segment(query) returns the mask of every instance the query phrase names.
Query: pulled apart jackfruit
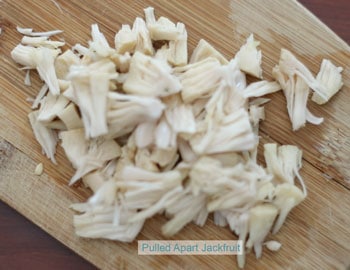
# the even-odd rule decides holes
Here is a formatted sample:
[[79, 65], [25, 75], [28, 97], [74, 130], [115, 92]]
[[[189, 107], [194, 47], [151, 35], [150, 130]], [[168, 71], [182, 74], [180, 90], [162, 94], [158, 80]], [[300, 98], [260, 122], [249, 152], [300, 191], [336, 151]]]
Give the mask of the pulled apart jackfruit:
[[170, 66], [165, 62], [151, 57], [143, 54], [137, 51], [133, 56], [130, 65], [129, 73], [124, 83], [123, 88], [126, 93], [131, 94], [141, 95], [148, 96], [167, 96], [179, 92], [181, 88], [180, 80], [172, 74], [172, 70]]
[[326, 86], [314, 78], [310, 71], [289, 51], [282, 48], [279, 64], [273, 68], [272, 73], [274, 77], [280, 84], [287, 101], [287, 108], [290, 120], [291, 120], [293, 131], [297, 130], [304, 126], [307, 121], [313, 124], [318, 125], [323, 122], [323, 118], [314, 116], [307, 108], [307, 104], [309, 93], [311, 87], [321, 98], [325, 98]]
[[326, 92], [322, 93], [324, 97], [323, 97], [315, 92], [313, 93], [312, 100], [313, 101], [318, 104], [323, 104], [327, 102], [330, 98], [338, 92], [343, 85], [341, 73], [344, 69], [341, 67], [336, 67], [330, 60], [324, 59], [322, 62], [320, 71], [317, 75], [316, 79], [320, 84], [324, 85]]
[[33, 29], [31, 28], [25, 28], [19, 27], [17, 26], [16, 28], [18, 32], [22, 34], [27, 36], [38, 37], [48, 37], [59, 34], [63, 33], [63, 31], [61, 30], [55, 30], [44, 32], [33, 32]]
[[57, 41], [53, 41], [49, 40], [47, 36], [37, 37], [32, 37], [24, 36], [22, 39], [21, 43], [25, 45], [29, 45], [35, 47], [47, 47], [51, 49], [57, 49], [57, 48], [65, 45], [65, 43], [63, 42]]
[[264, 155], [267, 167], [267, 171], [273, 175], [276, 182], [286, 182], [294, 185], [294, 179], [297, 175], [302, 165], [302, 151], [295, 146], [291, 145], [284, 145], [279, 147], [275, 144], [264, 144]]
[[278, 213], [278, 209], [274, 205], [270, 204], [261, 204], [263, 205], [258, 205], [254, 207], [250, 210], [249, 229], [249, 237], [246, 244], [247, 248], [254, 248], [257, 258], [261, 257], [263, 241], [270, 231], [273, 224]]
[[57, 57], [60, 52], [60, 50], [45, 48], [47, 47], [40, 47], [36, 48], [31, 46], [24, 46], [19, 44], [12, 50], [11, 55], [14, 60], [18, 63], [24, 66], [29, 69], [33, 69], [35, 68], [38, 72], [41, 78], [48, 86], [51, 93], [56, 96], [59, 95], [60, 91], [57, 77], [55, 72], [54, 65], [55, 58]]
[[40, 144], [42, 148], [43, 152], [52, 162], [56, 164], [56, 161], [54, 155], [56, 151], [56, 145], [58, 141], [57, 135], [56, 131], [53, 130], [46, 127], [45, 126], [45, 125], [38, 121], [39, 111], [33, 111], [28, 115], [30, 122], [32, 128], [36, 139]]
[[[275, 241], [263, 242], [270, 232], [277, 233], [291, 210], [305, 199], [307, 191], [299, 171], [302, 166], [302, 151], [293, 145], [264, 144], [265, 168], [257, 163], [260, 121], [265, 119], [264, 104], [270, 100], [260, 97], [282, 89], [287, 101], [287, 107], [294, 131], [309, 123], [320, 124], [323, 119], [313, 116], [307, 107], [310, 88], [315, 92], [312, 99], [321, 105], [330, 99], [342, 86], [340, 68], [325, 59], [316, 78], [291, 52], [282, 49], [279, 63], [273, 70], [274, 81], [247, 82], [245, 73], [262, 79], [261, 52], [258, 48], [259, 43], [251, 34], [233, 59], [229, 60], [205, 40], [200, 40], [188, 62], [186, 26], [180, 22], [175, 23], [164, 17], [156, 18], [152, 7], [145, 9], [145, 19], [136, 18], [132, 27], [123, 24], [116, 34], [112, 48], [96, 23], [91, 28], [91, 39], [86, 47], [78, 44], [62, 53], [59, 48], [65, 43], [48, 39], [61, 31], [35, 33], [30, 29], [17, 28], [24, 36], [21, 43], [11, 53], [14, 60], [28, 69], [36, 69], [44, 83], [33, 103], [29, 119], [36, 138], [46, 155], [55, 163], [55, 148], [59, 139], [68, 159], [76, 171], [69, 184], [82, 183], [94, 193], [86, 202], [71, 205], [76, 212], [73, 222], [77, 235], [90, 238], [103, 238], [127, 242], [133, 241], [141, 230], [145, 221], [157, 214], [164, 214], [169, 220], [160, 228], [165, 237], [174, 235], [191, 222], [203, 227], [210, 213], [214, 213], [214, 223], [219, 226], [228, 226], [244, 244], [243, 254], [237, 256], [239, 268], [245, 266], [245, 253], [253, 248], [257, 257], [261, 257], [263, 245], [272, 250], [278, 250], [282, 245]], [[25, 83], [30, 86], [29, 71]]]
[[206, 41], [203, 39], [201, 39], [194, 50], [192, 54], [189, 62], [192, 63], [198, 62], [206, 58], [212, 57], [215, 58], [220, 61], [220, 63], [224, 65], [228, 64], [228, 60], [210, 44]]
[[220, 80], [222, 77], [222, 67], [220, 63], [217, 59], [213, 58], [207, 58], [201, 61], [191, 64], [185, 65], [187, 66], [177, 68], [175, 71], [180, 73], [180, 78], [182, 86], [181, 93], [182, 98], [186, 104], [194, 101], [197, 99], [209, 96], [219, 86]]
[[85, 128], [85, 136], [88, 138], [95, 138], [108, 133], [106, 114], [107, 110], [107, 98], [111, 80], [115, 80], [118, 76], [115, 70], [115, 66], [113, 62], [108, 60], [101, 60], [87, 66], [83, 65], [71, 66], [69, 74], [67, 75], [71, 82], [71, 86], [69, 94], [67, 89], [64, 95], [78, 105], [81, 113]]
[[239, 65], [240, 69], [248, 74], [261, 79], [262, 77], [262, 70], [261, 66], [262, 56], [261, 50], [258, 50], [257, 47], [259, 46], [260, 42], [255, 40], [253, 34], [251, 34], [248, 38], [245, 45], [243, 45], [237, 53], [235, 57], [237, 58]]
[[68, 158], [71, 162], [74, 168], [77, 170], [74, 176], [70, 179], [70, 184], [73, 184], [82, 177], [88, 173], [98, 168], [102, 168], [105, 163], [121, 155], [121, 150], [118, 144], [114, 140], [110, 139], [105, 140], [102, 138], [87, 141], [84, 137], [84, 129], [74, 129], [72, 130], [60, 132], [60, 138], [62, 141], [62, 146]]

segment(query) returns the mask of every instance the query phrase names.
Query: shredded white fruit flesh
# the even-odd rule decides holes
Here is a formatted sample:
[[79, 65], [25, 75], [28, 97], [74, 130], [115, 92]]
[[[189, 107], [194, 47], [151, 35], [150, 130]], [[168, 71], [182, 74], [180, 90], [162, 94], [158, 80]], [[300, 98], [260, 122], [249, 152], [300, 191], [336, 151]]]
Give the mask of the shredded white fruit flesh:
[[[261, 257], [263, 245], [276, 252], [282, 245], [275, 241], [263, 242], [270, 232], [277, 233], [291, 210], [305, 199], [307, 194], [304, 182], [300, 175], [302, 152], [298, 147], [290, 145], [280, 146], [274, 143], [264, 145], [265, 168], [256, 162], [259, 140], [259, 122], [265, 119], [264, 104], [270, 100], [260, 97], [282, 90], [287, 100], [287, 107], [293, 130], [303, 127], [306, 122], [321, 124], [323, 118], [317, 118], [306, 108], [310, 89], [315, 91], [313, 101], [324, 104], [342, 87], [341, 69], [327, 60], [323, 62], [317, 78], [289, 51], [282, 49], [279, 63], [273, 70], [272, 74], [276, 81], [263, 80], [247, 84], [246, 73], [262, 79], [261, 54], [258, 43], [251, 34], [233, 59], [229, 60], [204, 40], [200, 40], [192, 55], [187, 55], [187, 32], [184, 23], [175, 23], [164, 17], [156, 18], [152, 7], [145, 9], [145, 20], [137, 17], [132, 27], [124, 24], [115, 36], [113, 48], [95, 23], [91, 28], [91, 40], [86, 47], [78, 44], [62, 53], [63, 42], [49, 40], [50, 36], [63, 32], [59, 30], [35, 33], [32, 29], [16, 28], [25, 36], [11, 54], [14, 60], [28, 70], [24, 83], [30, 86], [29, 69], [36, 69], [44, 83], [33, 103], [29, 119], [36, 138], [48, 158], [55, 162], [56, 143], [60, 141], [68, 159], [76, 170], [70, 181], [71, 185], [80, 181], [94, 192], [87, 202], [72, 205], [73, 209], [81, 213], [74, 216], [75, 231], [81, 237], [110, 239], [125, 242], [132, 242], [141, 230], [145, 221], [158, 213], [164, 213], [170, 220], [160, 229], [165, 236], [174, 235], [191, 222], [203, 227], [210, 213], [214, 213], [214, 223], [219, 226], [227, 226], [242, 240], [247, 251], [253, 248], [257, 257]], [[246, 250], [237, 258], [239, 267], [244, 267]], [[41, 175], [44, 166], [40, 163], [35, 170], [35, 174]]]
[[16, 28], [18, 32], [24, 35], [35, 37], [47, 37], [59, 34], [64, 32], [61, 30], [55, 30], [43, 32], [33, 32], [33, 29], [31, 28], [24, 28], [16, 26], [18, 27]]

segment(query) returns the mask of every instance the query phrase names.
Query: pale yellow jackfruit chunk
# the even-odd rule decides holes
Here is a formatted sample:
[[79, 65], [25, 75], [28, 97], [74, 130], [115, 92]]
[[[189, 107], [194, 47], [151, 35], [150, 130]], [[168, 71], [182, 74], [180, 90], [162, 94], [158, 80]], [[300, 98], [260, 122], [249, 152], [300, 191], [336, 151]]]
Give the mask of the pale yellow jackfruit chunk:
[[99, 139], [87, 140], [84, 136], [84, 129], [75, 129], [73, 130], [59, 132], [61, 133], [59, 135], [62, 142], [62, 146], [68, 158], [72, 164], [76, 171], [74, 175], [70, 181], [70, 185], [74, 184], [77, 181], [82, 177], [88, 173], [96, 169], [102, 168], [106, 163], [106, 162], [118, 157], [121, 155], [121, 151], [120, 147], [114, 140], [110, 139], [105, 140], [103, 139]]
[[165, 210], [167, 215], [173, 217], [166, 224], [162, 226], [162, 231], [163, 235], [167, 236], [171, 236], [175, 234], [181, 230], [185, 225], [189, 223], [193, 220], [197, 218], [198, 214], [202, 212], [205, 208], [206, 194], [200, 194], [196, 196], [189, 192], [185, 190], [185, 191], [181, 193], [177, 198], [167, 205]]
[[[282, 70], [288, 69], [287, 65], [292, 63], [287, 62], [282, 69], [280, 65], [274, 67], [272, 73], [275, 78], [281, 86], [287, 101], [287, 108], [293, 131], [297, 130], [304, 126], [307, 121], [313, 124], [318, 125], [323, 122], [323, 118], [316, 117], [308, 110], [307, 105], [308, 98], [309, 92], [309, 86], [304, 78], [297, 74], [302, 74], [298, 71], [293, 71], [291, 75]], [[318, 84], [313, 82], [311, 85]], [[308, 75], [308, 72], [303, 73]]]
[[64, 95], [73, 101], [79, 107], [85, 129], [86, 138], [95, 138], [108, 133], [107, 118], [107, 97], [111, 80], [115, 80], [118, 76], [118, 74], [115, 70], [115, 64], [109, 60], [102, 60], [93, 63], [87, 66], [81, 65], [71, 66], [70, 71], [68, 75], [68, 79], [71, 80], [72, 85], [71, 92], [65, 91]]
[[34, 111], [28, 114], [30, 122], [32, 128], [36, 139], [42, 147], [43, 151], [48, 158], [51, 159], [52, 162], [56, 164], [56, 161], [54, 156], [55, 154], [57, 142], [58, 140], [57, 135], [55, 131], [46, 127], [45, 126], [45, 125], [38, 121], [38, 119], [39, 111]]
[[24, 46], [20, 44], [15, 47], [11, 52], [11, 55], [14, 61], [28, 68], [32, 69], [36, 68], [41, 78], [48, 86], [51, 93], [56, 96], [60, 93], [59, 85], [54, 66], [54, 63], [56, 58], [60, 52], [59, 50], [50, 49], [45, 47], [39, 47], [37, 48], [28, 46]]
[[[124, 242], [132, 242], [137, 235], [141, 230], [145, 221], [143, 220], [131, 223], [128, 222], [128, 217], [135, 215], [137, 211], [128, 209], [118, 203], [114, 203], [113, 205], [106, 205], [102, 202], [91, 205], [91, 203], [75, 204], [70, 207], [77, 211], [83, 212], [83, 214], [75, 215], [73, 221], [77, 236], [92, 238], [102, 238]], [[106, 193], [102, 191], [108, 191], [108, 184], [110, 183], [105, 183], [106, 186], [101, 187], [101, 198]]]
[[256, 49], [259, 46], [260, 42], [255, 40], [253, 34], [251, 34], [248, 38], [246, 42], [240, 49], [237, 53], [235, 57], [238, 61], [240, 69], [246, 73], [256, 77], [258, 78], [262, 78], [262, 70], [261, 65], [262, 57], [261, 50]]
[[118, 182], [118, 186], [126, 190], [124, 194], [124, 201], [126, 205], [129, 209], [145, 209], [151, 206], [157, 202], [165, 193], [180, 185], [184, 178], [180, 171], [174, 170], [166, 172], [152, 172], [138, 167], [132, 166], [125, 166], [121, 173], [121, 182]]
[[276, 182], [286, 182], [294, 185], [294, 180], [298, 173], [301, 168], [302, 158], [302, 151], [298, 147], [291, 145], [285, 145], [277, 147], [278, 144], [270, 143], [268, 144], [264, 144], [264, 155], [267, 167], [268, 172], [274, 175]]
[[220, 62], [214, 58], [206, 58], [201, 61], [181, 67], [174, 70], [177, 72], [181, 72], [180, 77], [181, 82], [182, 86], [181, 95], [185, 103], [188, 103], [192, 102], [196, 99], [205, 97], [211, 94], [216, 90], [220, 83], [222, 76], [222, 70]]
[[142, 18], [138, 17], [137, 17], [134, 22], [133, 26], [132, 31], [136, 36], [136, 41], [135, 50], [148, 55], [153, 55], [154, 51], [150, 34], [145, 22]]
[[123, 54], [127, 52], [132, 54], [135, 50], [136, 45], [137, 41], [137, 34], [131, 30], [131, 29], [129, 25], [122, 25], [122, 28], [119, 30], [115, 36], [115, 47], [118, 54]]
[[283, 224], [289, 212], [302, 201], [306, 198], [306, 194], [297, 187], [289, 183], [284, 183], [277, 186], [275, 190], [275, 198], [273, 202], [273, 203], [279, 210], [279, 215], [276, 221], [272, 232], [277, 233]]
[[189, 63], [194, 63], [210, 57], [215, 58], [220, 61], [221, 64], [225, 65], [229, 63], [229, 61], [219, 52], [209, 43], [205, 40], [201, 39], [198, 43], [191, 56]]
[[80, 61], [79, 57], [75, 54], [74, 54], [72, 50], [66, 50], [63, 54], [59, 55], [55, 60], [54, 66], [58, 79], [66, 79], [69, 72], [69, 70], [70, 66], [74, 65], [78, 65], [80, 62]]
[[194, 151], [198, 154], [208, 154], [241, 151], [247, 151], [252, 149], [255, 145], [256, 140], [250, 123], [248, 113], [243, 109], [239, 109], [238, 111], [224, 117], [221, 122], [214, 121], [209, 119], [206, 131], [197, 133], [190, 139], [190, 143]]
[[56, 96], [55, 96], [50, 93], [49, 93], [41, 100], [41, 104], [38, 117], [38, 121], [40, 121], [44, 123], [49, 123], [57, 117], [59, 113], [61, 113], [68, 104], [69, 103], [69, 99], [68, 99], [62, 95]]
[[71, 103], [70, 103], [66, 108], [57, 114], [57, 115], [62, 121], [65, 125], [68, 130], [75, 129], [79, 129], [84, 127], [83, 123], [80, 117], [76, 108], [75, 104]]
[[152, 58], [146, 55], [136, 51], [131, 60], [129, 73], [123, 86], [124, 91], [129, 94], [133, 94], [145, 96], [165, 96], [177, 93], [181, 90], [181, 85], [179, 79], [172, 74], [172, 69], [166, 62]]
[[89, 43], [90, 49], [97, 53], [99, 56], [104, 57], [111, 55], [114, 51], [109, 45], [107, 40], [103, 34], [102, 31], [101, 33], [97, 24], [92, 24], [91, 29], [92, 42], [91, 40]]
[[336, 67], [330, 60], [324, 59], [322, 62], [320, 70], [318, 74], [317, 75], [316, 79], [319, 83], [323, 85], [325, 90], [328, 90], [324, 93], [321, 93], [325, 96], [323, 97], [321, 96], [315, 92], [313, 93], [312, 100], [313, 101], [320, 105], [324, 104], [330, 100], [332, 96], [333, 96], [340, 90], [343, 85], [341, 72], [343, 71], [343, 67]]
[[248, 85], [244, 91], [244, 94], [243, 94], [245, 98], [255, 97], [259, 97], [264, 95], [276, 92], [280, 90], [281, 90], [281, 86], [276, 82], [262, 81], [258, 81], [260, 82], [255, 82]]
[[[327, 98], [324, 93], [328, 93], [324, 86], [319, 81], [315, 79], [313, 75], [307, 67], [293, 55], [290, 51], [285, 49], [281, 49], [280, 59], [279, 60], [278, 69], [289, 78], [293, 77], [295, 75], [303, 79], [306, 84], [323, 98]], [[283, 89], [283, 86], [280, 81], [280, 83]]]
[[176, 40], [180, 34], [174, 23], [167, 18], [163, 17], [160, 17], [157, 21], [155, 18], [154, 12], [154, 8], [150, 7], [144, 9], [145, 17], [148, 29], [149, 29], [151, 39], [154, 40]]
[[126, 95], [115, 93], [109, 93], [109, 109], [107, 113], [107, 117], [109, 128], [109, 137], [116, 138], [129, 133], [138, 125], [142, 123], [152, 122], [156, 121], [160, 118], [165, 107], [163, 103], [159, 99], [155, 98], [132, 95]]
[[262, 245], [265, 238], [271, 229], [273, 225], [275, 219], [278, 213], [278, 208], [271, 204], [263, 204], [253, 207], [255, 208], [250, 209], [249, 228], [249, 237], [247, 241], [246, 246], [248, 248], [254, 247], [257, 259], [261, 257], [262, 249]]

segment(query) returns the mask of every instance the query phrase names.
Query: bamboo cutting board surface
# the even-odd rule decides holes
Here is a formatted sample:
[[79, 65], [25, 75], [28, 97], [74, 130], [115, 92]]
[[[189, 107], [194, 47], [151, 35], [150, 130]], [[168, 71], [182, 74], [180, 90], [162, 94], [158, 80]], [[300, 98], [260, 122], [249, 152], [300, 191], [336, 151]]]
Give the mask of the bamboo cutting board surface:
[[[67, 182], [73, 172], [60, 147], [57, 154], [58, 166], [53, 165], [42, 156], [40, 147], [35, 141], [27, 119], [30, 106], [25, 98], [35, 96], [41, 84], [37, 76], [32, 76], [32, 87], [23, 86], [24, 72], [20, 72], [10, 57], [10, 52], [22, 37], [15, 31], [15, 26], [31, 27], [38, 31], [43, 30], [62, 29], [65, 41], [70, 45], [77, 43], [86, 44], [89, 39], [90, 25], [96, 22], [112, 44], [114, 34], [122, 23], [132, 23], [136, 16], [143, 16], [143, 8], [150, 5], [156, 8], [156, 15], [169, 17], [173, 21], [185, 22], [189, 36], [189, 47], [191, 52], [200, 38], [204, 38], [230, 59], [251, 32], [262, 42], [264, 77], [269, 79], [271, 69], [278, 60], [281, 47], [292, 50], [316, 75], [322, 58], [329, 58], [336, 64], [344, 67], [344, 88], [326, 106], [316, 106], [310, 102], [310, 108], [316, 115], [325, 117], [325, 122], [319, 126], [308, 125], [296, 133], [291, 132], [284, 99], [281, 93], [274, 94], [266, 109], [267, 119], [261, 126], [262, 142], [277, 142], [281, 144], [295, 144], [302, 148], [304, 155], [302, 174], [308, 187], [309, 195], [305, 201], [291, 212], [281, 232], [269, 238], [282, 242], [283, 248], [277, 253], [264, 251], [262, 259], [257, 261], [251, 253], [247, 257], [247, 269], [344, 269], [350, 265], [350, 190], [350, 171], [349, 167], [350, 147], [349, 133], [350, 95], [350, 47], [322, 24], [310, 13], [295, 1], [259, 0], [238, 1], [131, 1], [60, 1], [60, 9], [48, 0], [14, 0], [1, 2], [0, 13], [3, 31], [0, 42], [0, 199], [14, 208], [63, 243], [101, 269], [214, 269], [236, 269], [235, 256], [137, 256], [137, 242], [125, 244], [102, 240], [81, 239], [74, 235], [72, 224], [72, 212], [68, 208], [71, 203], [84, 201], [89, 194], [85, 189], [67, 187]], [[202, 240], [233, 239], [227, 228], [218, 228], [210, 221], [203, 229], [190, 225], [172, 239], [183, 240]], [[160, 225], [166, 221], [163, 217], [157, 217], [148, 221], [137, 239], [164, 239], [160, 234]], [[44, 163], [45, 173], [39, 177], [32, 172], [39, 161]]]

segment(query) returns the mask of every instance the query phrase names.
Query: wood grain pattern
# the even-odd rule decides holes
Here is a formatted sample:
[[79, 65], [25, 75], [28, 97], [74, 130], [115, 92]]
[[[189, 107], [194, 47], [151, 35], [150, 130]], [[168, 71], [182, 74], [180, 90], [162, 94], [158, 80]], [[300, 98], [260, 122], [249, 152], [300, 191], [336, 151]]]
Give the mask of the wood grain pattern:
[[[350, 234], [348, 226], [350, 222], [349, 160], [350, 152], [349, 130], [350, 98], [349, 88], [350, 84], [350, 51], [348, 45], [296, 2], [271, 0], [225, 1], [129, 1], [125, 4], [121, 1], [58, 1], [63, 13], [49, 0], [17, 1], [3, 1], [0, 12], [3, 33], [0, 37], [0, 57], [0, 199], [14, 208], [57, 239], [94, 264], [103, 269], [157, 269], [161, 268], [176, 269], [221, 269], [236, 269], [235, 257], [229, 256], [137, 256], [137, 243], [121, 244], [109, 241], [80, 239], [74, 235], [72, 225], [72, 213], [68, 208], [70, 203], [84, 200], [89, 193], [81, 188], [70, 189], [66, 184], [73, 171], [59, 148], [58, 155], [59, 167], [54, 166], [42, 156], [40, 147], [35, 142], [25, 115], [30, 111], [29, 104], [25, 101], [28, 96], [34, 96], [40, 86], [39, 78], [33, 79], [33, 87], [25, 87], [23, 83], [24, 73], [18, 71], [8, 54], [22, 37], [14, 30], [17, 25], [43, 30], [60, 28], [66, 32], [63, 36], [69, 45], [79, 42], [84, 43], [89, 39], [90, 24], [97, 21], [110, 42], [121, 23], [131, 23], [136, 16], [140, 16], [144, 7], [151, 5], [155, 7], [156, 13], [186, 24], [190, 38], [189, 43], [191, 50], [200, 38], [205, 38], [228, 57], [232, 57], [249, 33], [254, 31], [262, 42], [265, 76], [269, 78], [271, 67], [277, 62], [280, 48], [285, 47], [293, 51], [316, 73], [322, 58], [327, 57], [336, 63], [345, 67], [344, 76], [345, 87], [329, 104], [320, 107], [310, 104], [313, 112], [326, 118], [325, 123], [318, 127], [310, 125], [296, 133], [291, 133], [283, 96], [276, 93], [267, 108], [267, 120], [262, 126], [263, 141], [276, 141], [280, 143], [295, 143], [304, 150], [304, 166], [302, 173], [308, 186], [309, 196], [305, 202], [292, 212], [280, 233], [273, 237], [283, 243], [282, 251], [274, 254], [265, 250], [262, 260], [257, 261], [252, 254], [248, 255], [247, 269], [344, 269], [350, 265]], [[210, 222], [203, 230], [189, 225], [173, 239], [231, 239], [233, 235], [226, 229], [218, 229]], [[147, 222], [138, 239], [162, 239], [158, 224], [164, 222], [164, 218], [157, 217]], [[40, 178], [32, 174], [37, 162], [44, 162], [45, 172]], [[90, 266], [82, 264], [83, 269]]]

